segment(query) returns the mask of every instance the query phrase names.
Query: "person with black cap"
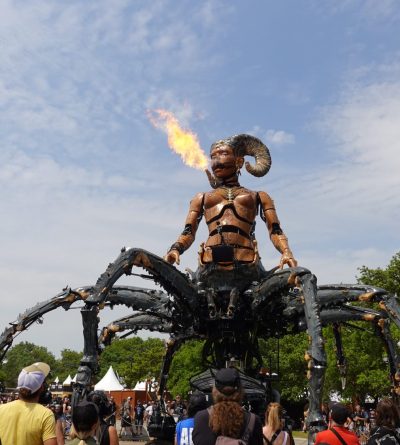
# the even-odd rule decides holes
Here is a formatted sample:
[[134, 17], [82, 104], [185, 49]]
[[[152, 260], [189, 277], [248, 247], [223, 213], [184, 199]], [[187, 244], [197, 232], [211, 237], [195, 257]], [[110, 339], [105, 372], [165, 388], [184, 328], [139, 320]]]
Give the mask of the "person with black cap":
[[0, 444], [5, 445], [57, 445], [54, 414], [51, 410], [41, 405], [39, 401], [41, 396], [46, 390], [45, 381], [50, 369], [48, 364], [41, 362], [37, 362], [27, 367], [23, 368], [19, 375], [18, 380], [19, 399], [9, 403], [0, 406]]
[[216, 372], [215, 377], [215, 384], [212, 393], [214, 404], [211, 408], [203, 410], [197, 413], [195, 417], [194, 426], [192, 437], [194, 445], [214, 445], [219, 437], [240, 439], [249, 445], [262, 445], [263, 441], [261, 420], [254, 414], [244, 411], [241, 406], [244, 393], [241, 384], [239, 372], [234, 368], [224, 368]]
[[317, 433], [315, 443], [314, 445], [320, 444], [339, 445], [361, 445], [356, 434], [348, 429], [345, 425], [351, 414], [347, 407], [340, 403], [336, 403], [331, 406], [330, 413], [331, 428]]

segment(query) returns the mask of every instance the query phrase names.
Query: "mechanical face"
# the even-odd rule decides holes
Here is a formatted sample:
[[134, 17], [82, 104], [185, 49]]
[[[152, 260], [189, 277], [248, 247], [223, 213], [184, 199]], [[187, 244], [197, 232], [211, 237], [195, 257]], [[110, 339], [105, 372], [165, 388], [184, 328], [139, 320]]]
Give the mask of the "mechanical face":
[[217, 178], [222, 179], [227, 178], [233, 176], [236, 172], [243, 164], [243, 158], [237, 157], [234, 153], [233, 148], [227, 145], [223, 145], [213, 148], [210, 154], [211, 160], [211, 167], [214, 174]]

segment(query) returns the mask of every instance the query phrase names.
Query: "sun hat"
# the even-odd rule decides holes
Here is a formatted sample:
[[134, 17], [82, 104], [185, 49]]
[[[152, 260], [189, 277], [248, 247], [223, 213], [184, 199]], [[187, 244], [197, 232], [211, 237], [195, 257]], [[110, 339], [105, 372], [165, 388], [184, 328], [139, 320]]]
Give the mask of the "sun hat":
[[17, 389], [27, 389], [34, 393], [39, 390], [39, 389], [45, 380], [50, 371], [50, 366], [43, 362], [37, 362], [33, 364], [22, 369], [18, 377], [18, 384]]

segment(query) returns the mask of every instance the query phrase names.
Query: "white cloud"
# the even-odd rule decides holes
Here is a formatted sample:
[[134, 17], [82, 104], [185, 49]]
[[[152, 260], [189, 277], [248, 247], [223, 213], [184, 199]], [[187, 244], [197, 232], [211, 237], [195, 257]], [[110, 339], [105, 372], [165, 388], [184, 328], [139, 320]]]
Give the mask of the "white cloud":
[[[398, 80], [399, 64], [393, 64], [371, 73], [367, 80], [359, 79], [348, 85], [337, 103], [322, 110], [321, 129], [331, 142], [338, 156], [339, 164], [323, 174], [335, 178], [338, 189], [337, 194], [342, 198], [341, 202], [345, 204], [354, 200], [353, 193], [357, 194], [357, 210], [370, 208], [384, 213], [387, 218], [397, 212], [400, 204], [400, 196], [396, 191], [400, 186], [400, 177], [398, 173], [400, 166], [400, 128], [398, 124], [400, 117], [400, 84]], [[370, 77], [376, 74], [375, 81]]]
[[281, 145], [292, 144], [295, 142], [295, 138], [293, 134], [288, 133], [282, 130], [276, 130], [270, 129], [266, 131], [265, 139], [267, 143], [270, 143], [276, 145]]
[[270, 144], [275, 146], [279, 146], [293, 144], [295, 143], [295, 136], [292, 134], [283, 130], [278, 130], [270, 129], [266, 130], [259, 126], [254, 126], [248, 133], [258, 137], [268, 145]]

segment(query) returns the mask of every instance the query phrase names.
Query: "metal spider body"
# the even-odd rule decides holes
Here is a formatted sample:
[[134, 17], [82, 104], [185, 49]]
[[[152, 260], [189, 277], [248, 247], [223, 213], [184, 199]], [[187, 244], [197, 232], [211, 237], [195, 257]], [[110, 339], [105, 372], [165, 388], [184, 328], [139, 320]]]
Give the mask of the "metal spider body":
[[[259, 370], [263, 365], [258, 346], [258, 340], [307, 330], [311, 344], [307, 353], [310, 402], [309, 426], [312, 433], [325, 427], [320, 410], [326, 360], [321, 326], [332, 324], [336, 339], [337, 361], [341, 373], [345, 376], [346, 368], [340, 336], [340, 325], [349, 321], [364, 321], [373, 325], [384, 343], [388, 353], [391, 380], [394, 396], [400, 396], [400, 360], [396, 345], [389, 333], [389, 322], [394, 322], [400, 329], [400, 307], [397, 297], [388, 294], [385, 290], [366, 285], [329, 285], [317, 287], [315, 276], [307, 269], [299, 267], [267, 272], [257, 271], [259, 280], [254, 280], [254, 274], [238, 269], [228, 274], [217, 271], [205, 271], [201, 268], [195, 273], [184, 274], [161, 258], [143, 249], [123, 249], [118, 257], [99, 278], [94, 286], [65, 290], [53, 298], [37, 305], [19, 316], [18, 320], [5, 329], [0, 338], [0, 347], [4, 355], [12, 343], [14, 336], [50, 311], [59, 307], [68, 310], [74, 302], [82, 299], [85, 303], [82, 312], [84, 339], [84, 355], [79, 368], [73, 396], [75, 401], [84, 397], [91, 386], [98, 367], [98, 358], [104, 346], [109, 345], [116, 333], [128, 330], [133, 334], [142, 329], [170, 334], [159, 382], [158, 394], [161, 401], [173, 355], [185, 341], [195, 338], [205, 340], [203, 355], [205, 367], [220, 368], [233, 360], [241, 366], [245, 380], [245, 389], [250, 397], [267, 397], [266, 390], [257, 378]], [[142, 268], [166, 291], [115, 285], [121, 276], [132, 274], [133, 267]], [[121, 304], [128, 307], [132, 313], [102, 328], [98, 337], [99, 311], [107, 304], [112, 305]], [[379, 302], [380, 310], [354, 306], [357, 302]], [[200, 389], [206, 389], [201, 379], [197, 382]]]

